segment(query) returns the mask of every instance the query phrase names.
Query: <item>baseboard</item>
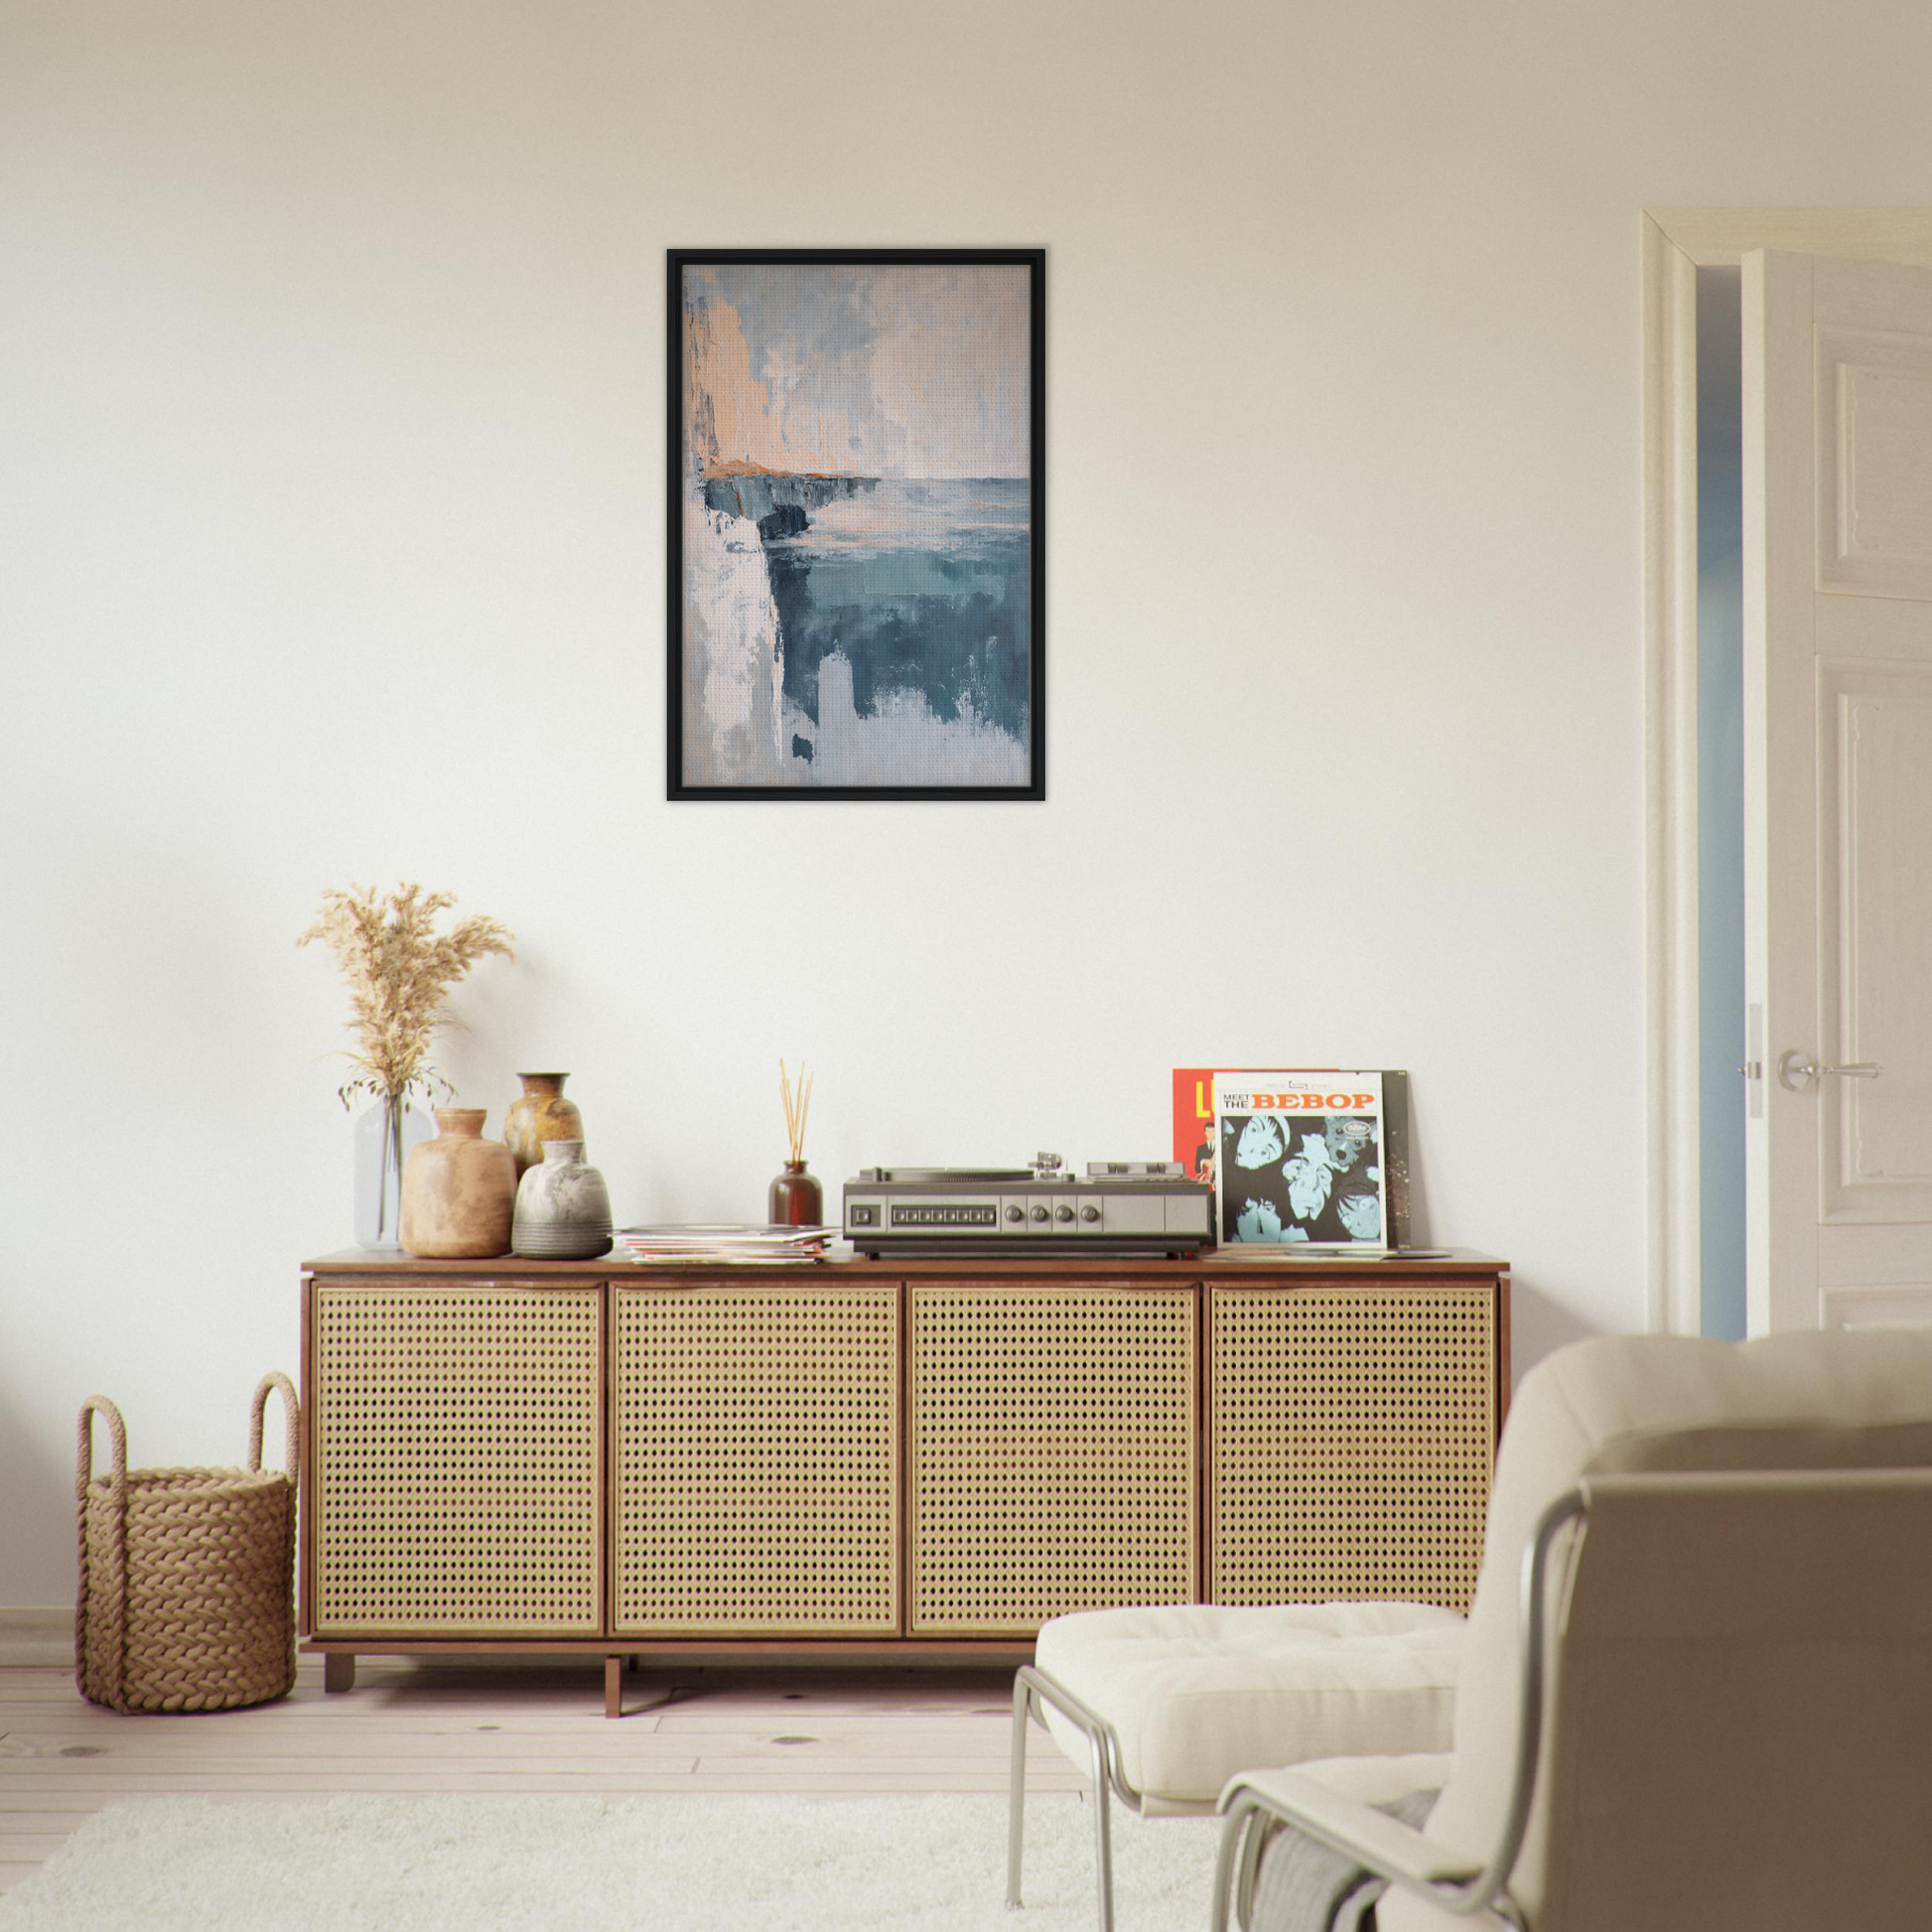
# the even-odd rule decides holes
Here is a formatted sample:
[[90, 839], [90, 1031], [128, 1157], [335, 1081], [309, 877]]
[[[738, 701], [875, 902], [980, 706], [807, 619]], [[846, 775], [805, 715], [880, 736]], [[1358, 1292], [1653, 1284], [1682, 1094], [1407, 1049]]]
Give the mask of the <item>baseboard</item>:
[[28, 1666], [69, 1666], [72, 1663], [74, 1612], [71, 1605], [24, 1607], [0, 1607], [0, 1668]]

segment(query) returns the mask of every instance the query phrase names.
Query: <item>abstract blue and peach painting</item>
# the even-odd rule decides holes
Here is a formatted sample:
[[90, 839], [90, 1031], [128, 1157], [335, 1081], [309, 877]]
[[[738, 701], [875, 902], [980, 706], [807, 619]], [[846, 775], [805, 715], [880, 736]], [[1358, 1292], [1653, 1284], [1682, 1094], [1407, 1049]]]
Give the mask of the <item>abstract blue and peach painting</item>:
[[1038, 260], [716, 259], [684, 252], [670, 262], [681, 395], [673, 424], [672, 793], [729, 790], [1001, 789], [1025, 796], [1040, 779], [1035, 741], [1035, 291]]

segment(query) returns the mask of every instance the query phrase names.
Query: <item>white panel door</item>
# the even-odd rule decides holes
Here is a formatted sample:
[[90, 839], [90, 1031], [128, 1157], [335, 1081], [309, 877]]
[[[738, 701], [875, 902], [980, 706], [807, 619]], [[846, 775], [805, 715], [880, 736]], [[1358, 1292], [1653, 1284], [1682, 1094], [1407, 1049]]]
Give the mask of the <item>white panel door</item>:
[[1747, 1003], [1754, 1059], [1747, 1141], [1750, 1330], [1932, 1321], [1932, 270], [1763, 251], [1744, 256], [1744, 549]]

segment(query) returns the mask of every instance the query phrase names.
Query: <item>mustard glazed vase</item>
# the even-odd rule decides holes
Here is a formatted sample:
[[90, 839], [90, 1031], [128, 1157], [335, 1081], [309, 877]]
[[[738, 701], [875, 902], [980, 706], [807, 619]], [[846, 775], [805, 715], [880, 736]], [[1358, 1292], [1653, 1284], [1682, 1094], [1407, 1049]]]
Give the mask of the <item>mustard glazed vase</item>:
[[543, 1160], [543, 1143], [555, 1140], [585, 1140], [583, 1121], [577, 1104], [562, 1094], [568, 1074], [559, 1072], [518, 1073], [524, 1091], [510, 1106], [505, 1117], [504, 1142], [513, 1157], [517, 1178]]

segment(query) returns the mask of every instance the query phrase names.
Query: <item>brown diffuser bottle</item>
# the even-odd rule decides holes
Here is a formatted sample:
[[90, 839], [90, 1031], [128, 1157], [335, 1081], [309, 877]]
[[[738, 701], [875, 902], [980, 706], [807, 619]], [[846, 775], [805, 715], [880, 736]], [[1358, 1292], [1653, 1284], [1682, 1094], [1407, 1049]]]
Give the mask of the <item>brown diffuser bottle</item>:
[[795, 1087], [781, 1058], [780, 1083], [790, 1152], [782, 1173], [771, 1181], [767, 1196], [768, 1222], [775, 1226], [818, 1226], [823, 1224], [823, 1194], [820, 1180], [808, 1172], [802, 1153], [812, 1083], [801, 1062], [800, 1079]]

